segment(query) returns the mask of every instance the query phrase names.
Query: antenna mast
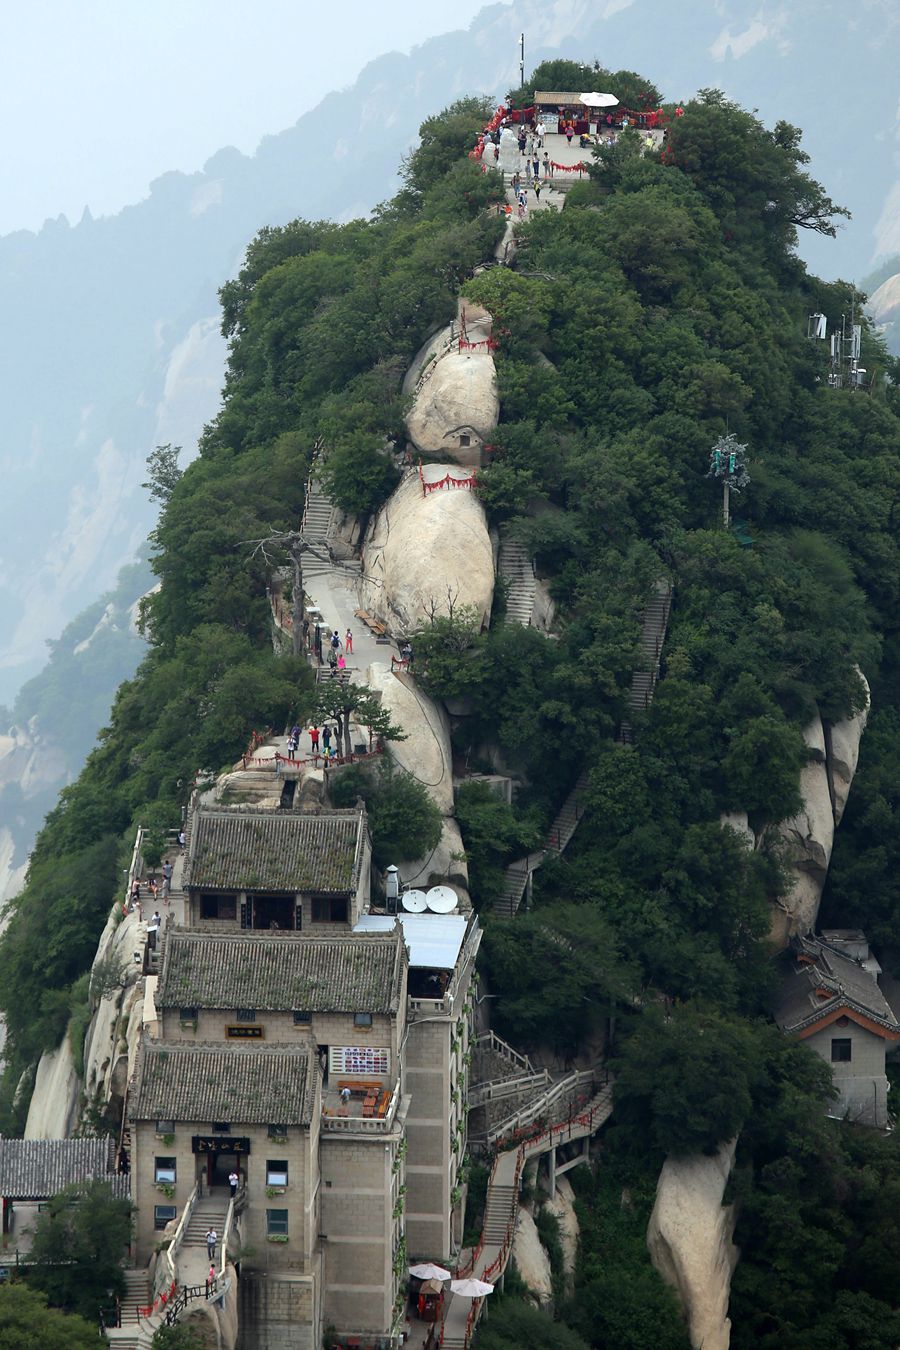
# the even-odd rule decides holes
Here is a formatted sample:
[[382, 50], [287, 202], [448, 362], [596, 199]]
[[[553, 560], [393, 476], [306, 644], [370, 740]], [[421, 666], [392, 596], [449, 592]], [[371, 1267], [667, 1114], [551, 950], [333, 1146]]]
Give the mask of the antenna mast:
[[520, 87], [525, 85], [525, 36], [523, 31], [520, 35]]

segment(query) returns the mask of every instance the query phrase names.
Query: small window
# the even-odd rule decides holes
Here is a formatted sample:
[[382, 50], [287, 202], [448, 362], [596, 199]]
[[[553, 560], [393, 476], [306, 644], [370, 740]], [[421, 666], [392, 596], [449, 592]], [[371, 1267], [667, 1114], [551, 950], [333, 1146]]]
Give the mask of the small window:
[[294, 1024], [298, 1025], [311, 1024], [312, 1020], [312, 1014], [310, 1011], [302, 1010], [293, 1010], [293, 1018]]
[[156, 1133], [161, 1135], [174, 1134], [175, 1130], [175, 1124], [174, 1120], [158, 1119], [155, 1124]]
[[267, 1160], [266, 1167], [266, 1182], [267, 1186], [288, 1186], [288, 1162], [285, 1160]]
[[268, 1125], [268, 1137], [271, 1139], [287, 1139], [288, 1130], [286, 1125], [273, 1123]]
[[267, 1231], [267, 1236], [288, 1236], [288, 1209], [266, 1209]]
[[840, 1039], [832, 1039], [831, 1044], [831, 1062], [850, 1062], [852, 1058], [852, 1041], [848, 1038], [842, 1038]]
[[242, 1008], [238, 1008], [235, 1013], [236, 1021], [246, 1023], [254, 1023], [256, 1020], [256, 1012], [254, 1009]]
[[158, 1205], [154, 1207], [154, 1228], [158, 1231], [163, 1230], [171, 1221], [175, 1219], [177, 1212], [177, 1207], [173, 1205]]
[[180, 1020], [182, 1023], [189, 1022], [196, 1022], [198, 1017], [198, 1011], [196, 1007], [182, 1007], [180, 1010]]
[[231, 1126], [229, 1122], [212, 1122], [212, 1133], [221, 1133], [226, 1134], [230, 1133]]
[[175, 1183], [177, 1178], [176, 1175], [176, 1157], [161, 1157], [157, 1156], [155, 1159], [155, 1173], [154, 1175], [156, 1183]]
[[462, 433], [464, 434], [460, 434], [459, 441], [460, 447], [466, 447], [470, 446], [471, 442], [471, 436], [468, 434]]
[[312, 918], [314, 922], [346, 923], [348, 919], [348, 902], [346, 897], [325, 897], [315, 896], [312, 900]]
[[370, 1013], [356, 1013], [354, 1016], [354, 1026], [360, 1028], [370, 1028], [373, 1023], [373, 1015]]

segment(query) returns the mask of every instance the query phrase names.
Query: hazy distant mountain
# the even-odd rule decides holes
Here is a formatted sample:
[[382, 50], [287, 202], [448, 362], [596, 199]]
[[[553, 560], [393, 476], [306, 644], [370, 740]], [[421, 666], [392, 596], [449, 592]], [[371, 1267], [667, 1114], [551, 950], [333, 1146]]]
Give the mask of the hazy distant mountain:
[[4, 535], [0, 553], [0, 699], [10, 701], [16, 689], [43, 661], [43, 642], [107, 585], [151, 525], [151, 511], [140, 488], [145, 455], [159, 441], [192, 442], [217, 405], [223, 354], [215, 317], [217, 288], [237, 265], [244, 245], [259, 226], [301, 215], [344, 218], [365, 212], [395, 189], [397, 163], [423, 117], [468, 90], [502, 93], [517, 74], [517, 33], [525, 28], [529, 68], [544, 55], [565, 54], [645, 71], [672, 97], [687, 97], [701, 85], [718, 84], [768, 119], [784, 116], [803, 125], [816, 172], [856, 218], [837, 244], [813, 239], [805, 251], [818, 271], [851, 275], [868, 269], [874, 253], [890, 251], [899, 225], [882, 214], [897, 121], [898, 8], [886, 0], [848, 9], [832, 0], [796, 0], [789, 6], [746, 0], [698, 0], [677, 7], [659, 0], [521, 0], [486, 8], [468, 31], [433, 39], [408, 55], [385, 55], [370, 64], [350, 91], [330, 96], [291, 129], [266, 139], [252, 159], [225, 148], [195, 174], [170, 173], [153, 182], [149, 198], [111, 218], [49, 221], [39, 234], [20, 232], [0, 239], [0, 464], [4, 489]]

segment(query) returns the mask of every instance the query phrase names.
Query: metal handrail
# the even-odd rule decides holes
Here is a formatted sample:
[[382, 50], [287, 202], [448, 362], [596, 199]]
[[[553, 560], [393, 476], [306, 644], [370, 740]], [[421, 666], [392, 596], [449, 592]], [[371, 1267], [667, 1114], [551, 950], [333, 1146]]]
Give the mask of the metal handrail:
[[235, 1198], [233, 1195], [229, 1201], [222, 1237], [221, 1246], [220, 1268], [219, 1275], [224, 1278], [227, 1259], [227, 1250], [232, 1228], [235, 1218]]
[[166, 1251], [166, 1260], [170, 1270], [172, 1280], [176, 1279], [176, 1270], [175, 1257], [182, 1241], [186, 1227], [189, 1221], [198, 1197], [198, 1187], [196, 1183], [190, 1194], [183, 1210], [171, 1242]]

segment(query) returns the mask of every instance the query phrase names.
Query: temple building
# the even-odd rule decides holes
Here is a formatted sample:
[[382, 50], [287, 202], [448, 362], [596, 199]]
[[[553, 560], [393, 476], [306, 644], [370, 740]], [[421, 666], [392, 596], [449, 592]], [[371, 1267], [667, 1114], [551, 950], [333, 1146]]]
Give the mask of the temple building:
[[865, 934], [854, 930], [827, 930], [820, 936], [795, 937], [783, 959], [785, 968], [774, 1019], [783, 1031], [802, 1040], [830, 1065], [837, 1097], [830, 1105], [829, 1114], [855, 1122], [883, 1128], [888, 1125], [886, 1055], [900, 1040], [900, 1023], [879, 985], [880, 966], [871, 953]]
[[190, 819], [184, 873], [185, 925], [168, 924], [160, 940], [159, 975], [130, 1087], [127, 1107], [138, 1264], [146, 1263], [160, 1243], [213, 1204], [238, 1270], [241, 1337], [260, 1335], [257, 1344], [313, 1350], [329, 1326], [341, 1340], [389, 1338], [402, 1315], [401, 1280], [412, 1257], [446, 1260], [459, 1242], [473, 970], [481, 934], [475, 916], [456, 913], [373, 913], [370, 892], [370, 842], [364, 808], [304, 813], [221, 807], [196, 810]]

